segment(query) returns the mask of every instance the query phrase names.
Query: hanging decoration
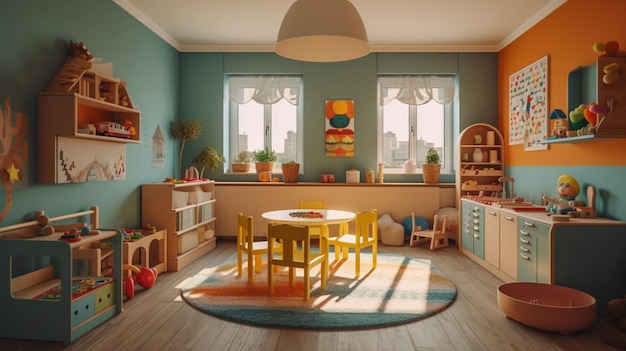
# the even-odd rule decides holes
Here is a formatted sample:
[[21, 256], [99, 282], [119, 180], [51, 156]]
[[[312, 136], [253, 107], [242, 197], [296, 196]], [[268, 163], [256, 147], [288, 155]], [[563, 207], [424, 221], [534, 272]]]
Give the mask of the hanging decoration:
[[27, 120], [25, 115], [21, 112], [17, 113], [13, 124], [11, 113], [11, 100], [8, 96], [5, 101], [4, 111], [0, 110], [0, 145], [2, 145], [0, 153], [0, 164], [3, 171], [1, 176], [2, 184], [6, 192], [5, 204], [4, 208], [0, 213], [0, 221], [4, 220], [12, 208], [13, 196], [13, 189], [19, 185], [25, 183], [27, 178], [24, 171], [27, 165], [28, 150], [27, 135]]
[[354, 157], [354, 100], [327, 100], [325, 103], [325, 124], [326, 128], [325, 135], [325, 150], [326, 156], [333, 157]]

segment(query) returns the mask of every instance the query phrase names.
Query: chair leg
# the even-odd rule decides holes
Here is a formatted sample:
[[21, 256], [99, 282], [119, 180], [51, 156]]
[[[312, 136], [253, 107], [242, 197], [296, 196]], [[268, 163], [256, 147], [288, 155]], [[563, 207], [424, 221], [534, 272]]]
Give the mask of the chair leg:
[[247, 268], [248, 278], [248, 282], [251, 283], [253, 282], [253, 276], [254, 262], [254, 258], [252, 253], [248, 253], [247, 256], [247, 262], [248, 266]]
[[274, 287], [273, 284], [273, 274], [274, 268], [270, 261], [268, 259], [268, 268], [267, 266], [268, 272], [267, 271], [268, 279], [268, 290], [269, 296], [273, 296]]
[[359, 249], [355, 249], [355, 256], [356, 274], [357, 279], [360, 275], [360, 263], [361, 265], [360, 258], [360, 251]]
[[255, 254], [255, 267], [254, 271], [258, 273], [262, 271], [262, 254]]
[[237, 272], [239, 273], [236, 275], [241, 276], [242, 274], [242, 254], [243, 254], [241, 249], [238, 245], [237, 252], [238, 268]]
[[304, 291], [304, 300], [307, 301], [310, 299], [310, 273], [308, 268], [305, 268], [304, 271], [304, 281], [303, 285]]

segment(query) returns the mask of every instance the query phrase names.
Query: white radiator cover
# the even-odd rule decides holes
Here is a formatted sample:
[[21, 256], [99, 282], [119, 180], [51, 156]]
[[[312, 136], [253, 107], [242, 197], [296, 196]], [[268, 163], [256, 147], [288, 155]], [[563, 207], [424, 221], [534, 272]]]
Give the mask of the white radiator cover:
[[235, 237], [237, 229], [236, 215], [240, 212], [254, 217], [254, 236], [266, 236], [268, 222], [260, 216], [264, 212], [273, 210], [298, 208], [300, 200], [326, 200], [328, 209], [346, 210], [356, 212], [377, 209], [379, 216], [388, 212], [396, 222], [400, 222], [412, 212], [431, 221], [436, 211], [443, 207], [455, 207], [455, 184], [446, 185], [404, 184], [343, 184], [301, 183], [293, 184], [253, 182], [249, 183], [235, 182], [215, 182], [215, 188], [217, 225], [215, 234], [220, 237]]

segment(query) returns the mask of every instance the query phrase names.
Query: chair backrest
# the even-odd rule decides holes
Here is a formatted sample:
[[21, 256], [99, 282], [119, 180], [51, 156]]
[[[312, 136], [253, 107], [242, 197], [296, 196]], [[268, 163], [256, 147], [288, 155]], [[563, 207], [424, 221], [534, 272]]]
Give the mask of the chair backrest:
[[[272, 254], [268, 255], [271, 259], [272, 264], [283, 266], [287, 266], [303, 268], [306, 262], [309, 262], [312, 257], [310, 250], [311, 248], [311, 238], [308, 226], [298, 226], [287, 224], [274, 224], [270, 223], [268, 226], [268, 240], [271, 242], [277, 241], [282, 243], [282, 257], [276, 256]], [[269, 251], [273, 254], [273, 249]]]
[[376, 209], [372, 210], [373, 211], [357, 212], [355, 219], [355, 234], [357, 237], [358, 242], [362, 243], [370, 241], [377, 241], [377, 235], [378, 230], [377, 226], [378, 218]]
[[300, 204], [299, 208], [302, 209], [327, 209], [326, 200], [316, 200], [306, 201], [300, 200]]
[[237, 235], [237, 243], [239, 246], [243, 246], [251, 249], [253, 244], [253, 239], [254, 234], [253, 227], [253, 217], [245, 215], [241, 213], [238, 213], [237, 218], [237, 228], [238, 226]]
[[445, 229], [447, 226], [447, 216], [444, 216], [434, 215], [433, 229], [433, 233], [442, 232], [440, 233], [445, 233]]

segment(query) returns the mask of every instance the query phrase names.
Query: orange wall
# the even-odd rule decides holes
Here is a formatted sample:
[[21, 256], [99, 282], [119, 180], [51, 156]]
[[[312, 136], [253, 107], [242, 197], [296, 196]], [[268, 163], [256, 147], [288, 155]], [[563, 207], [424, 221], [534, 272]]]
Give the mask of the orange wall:
[[[626, 50], [626, 0], [569, 0], [513, 42], [499, 52], [498, 67], [498, 125], [508, 143], [508, 133], [509, 95], [508, 88], [509, 76], [539, 59], [547, 55], [549, 72], [548, 81], [548, 92], [549, 110], [560, 109], [567, 113], [567, 74], [576, 67], [590, 65], [594, 63], [598, 55], [591, 49], [594, 42], [618, 41], [622, 50]], [[525, 152], [522, 144], [508, 147], [506, 151], [506, 158], [508, 166], [533, 165], [626, 165], [626, 139], [567, 144], [551, 144], [546, 151]]]

